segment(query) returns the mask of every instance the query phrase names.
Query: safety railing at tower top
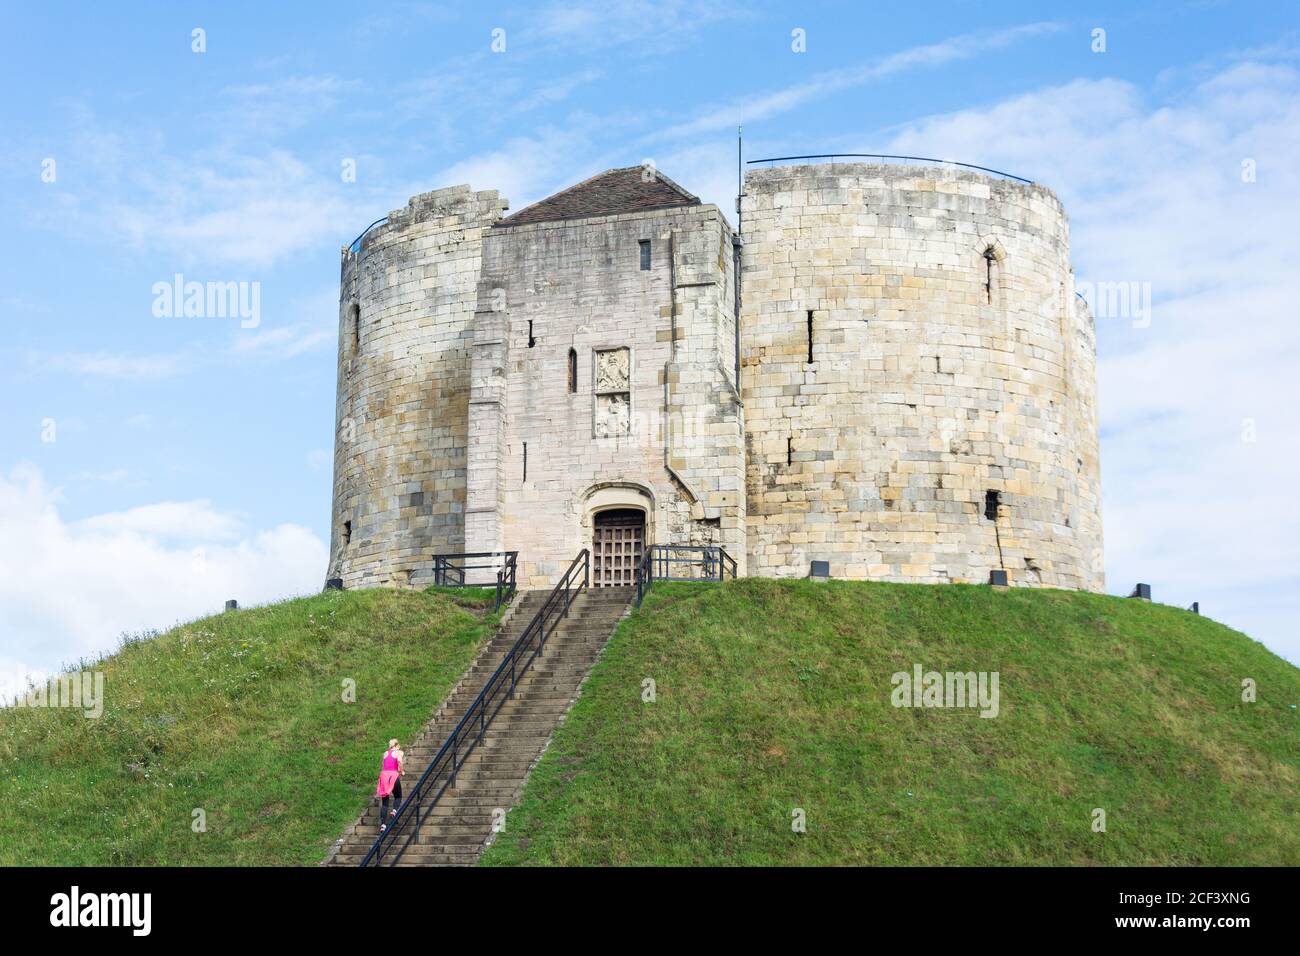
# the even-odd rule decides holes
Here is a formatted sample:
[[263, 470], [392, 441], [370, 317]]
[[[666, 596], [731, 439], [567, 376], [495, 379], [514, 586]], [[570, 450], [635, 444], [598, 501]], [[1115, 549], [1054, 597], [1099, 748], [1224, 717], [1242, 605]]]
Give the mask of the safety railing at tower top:
[[438, 586], [457, 587], [467, 585], [467, 572], [479, 570], [495, 571], [495, 591], [494, 611], [499, 610], [502, 604], [509, 601], [516, 591], [518, 551], [500, 552], [450, 553], [433, 555], [433, 583]]
[[348, 247], [349, 251], [354, 254], [359, 252], [362, 241], [367, 234], [375, 228], [388, 222], [388, 216], [379, 218], [364, 229]]
[[944, 159], [888, 154], [837, 153], [835, 154], [814, 154], [795, 156], [786, 156], [749, 160], [747, 164], [790, 162], [804, 160], [819, 160], [828, 159], [833, 163], [838, 159], [854, 159], [858, 158], [931, 163], [974, 170], [1032, 185], [1034, 181], [991, 168]]
[[504, 704], [514, 697], [516, 686], [545, 647], [547, 639], [568, 613], [573, 602], [590, 583], [590, 553], [584, 548], [575, 558], [535, 615], [485, 684], [390, 820], [386, 830], [380, 833], [359, 866], [394, 865], [418, 835], [421, 828], [448, 789], [455, 786], [457, 775], [466, 761], [483, 742], [487, 729]]
[[653, 545], [646, 548], [636, 571], [636, 604], [638, 608], [655, 580], [670, 581], [722, 581], [728, 578], [735, 579], [737, 575], [737, 562], [720, 546], [689, 546]]

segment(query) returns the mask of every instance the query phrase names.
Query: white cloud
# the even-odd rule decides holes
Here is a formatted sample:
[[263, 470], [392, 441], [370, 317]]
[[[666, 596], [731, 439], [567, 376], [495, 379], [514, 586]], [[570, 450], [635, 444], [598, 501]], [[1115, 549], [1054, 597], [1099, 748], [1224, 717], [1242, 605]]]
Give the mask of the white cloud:
[[28, 673], [37, 678], [84, 656], [113, 649], [121, 633], [160, 628], [221, 609], [226, 598], [236, 598], [245, 606], [319, 590], [328, 558], [326, 545], [306, 528], [289, 524], [251, 533], [237, 517], [217, 510], [208, 501], [160, 503], [67, 523], [58, 513], [59, 497], [33, 465], [20, 465], [0, 480], [0, 523], [11, 546], [0, 551], [0, 694], [13, 695]]
[[589, 53], [610, 46], [634, 44], [636, 54], [662, 53], [675, 49], [693, 40], [702, 29], [714, 23], [745, 16], [745, 6], [741, 4], [695, 0], [562, 0], [542, 5], [536, 9], [525, 32], [526, 37], [562, 43], [582, 53]]
[[230, 122], [277, 133], [300, 127], [313, 120], [331, 114], [347, 94], [358, 92], [362, 86], [361, 82], [330, 75], [285, 76], [272, 81], [231, 85], [221, 92], [229, 104]]
[[[341, 196], [342, 182], [331, 182], [289, 153], [278, 149], [263, 157], [243, 156], [227, 157], [221, 166], [196, 166], [188, 162], [173, 162], [167, 187], [145, 191], [143, 200], [112, 202], [103, 207], [101, 226], [142, 247], [178, 250], [191, 257], [265, 269], [280, 259], [325, 242], [337, 233], [339, 223], [357, 220], [353, 205]], [[226, 282], [247, 277], [233, 275], [216, 277]]]
[[[152, 253], [164, 264], [159, 281], [196, 266], [226, 268], [226, 273], [201, 277], [221, 281], [249, 281], [249, 271], [269, 269], [281, 260], [308, 249], [341, 245], [338, 224], [362, 220], [375, 197], [360, 186], [341, 181], [342, 157], [331, 158], [328, 163], [307, 162], [288, 150], [268, 147], [250, 154], [219, 145], [194, 152], [171, 147], [159, 129], [105, 131], [91, 112], [81, 108], [72, 119], [65, 151], [80, 157], [85, 170], [76, 182], [62, 187], [53, 206], [30, 212], [34, 224], [61, 229], [71, 234], [98, 236]], [[268, 110], [293, 108], [275, 96], [308, 96], [310, 87], [290, 91], [253, 88], [227, 94], [230, 99], [254, 99]], [[234, 143], [243, 144], [248, 137], [265, 140], [257, 131], [260, 113], [249, 116], [236, 108], [226, 124]]]
[[230, 357], [237, 360], [249, 358], [289, 359], [322, 348], [333, 346], [337, 343], [339, 298], [338, 287], [334, 286], [321, 289], [312, 295], [295, 295], [290, 306], [290, 322], [276, 327], [265, 324], [254, 330], [238, 329], [231, 335]]
[[713, 109], [694, 119], [659, 131], [651, 139], [680, 139], [725, 129], [734, 129], [738, 124], [763, 120], [795, 109], [809, 102], [903, 72], [939, 66], [1003, 48], [1022, 39], [1054, 32], [1059, 26], [1048, 23], [1034, 23], [999, 31], [960, 35], [932, 44], [918, 46], [899, 51], [862, 66], [820, 73], [808, 81], [771, 92], [738, 99], [723, 107]]
[[118, 538], [131, 534], [162, 539], [176, 539], [193, 542], [229, 541], [239, 537], [242, 523], [236, 516], [215, 511], [208, 499], [189, 502], [165, 502], [87, 518], [71, 526], [73, 531], [85, 537]]
[[[1114, 80], [1080, 81], [1016, 97], [991, 107], [924, 119], [897, 132], [889, 152], [956, 158], [1042, 180], [1058, 193], [1072, 219], [1073, 261], [1082, 280], [1151, 282], [1154, 305], [1151, 327], [1142, 330], [1123, 320], [1099, 320], [1103, 483], [1108, 580], [1111, 591], [1124, 594], [1138, 580], [1152, 583], [1156, 599], [1186, 606], [1199, 600], [1203, 612], [1243, 629], [1292, 661], [1300, 661], [1300, 637], [1293, 624], [1300, 615], [1300, 504], [1293, 479], [1300, 467], [1300, 426], [1294, 381], [1300, 362], [1300, 325], [1294, 319], [1300, 279], [1293, 260], [1300, 210], [1300, 74], [1289, 64], [1241, 62], [1228, 67], [1170, 103], [1150, 103], [1132, 85]], [[1246, 157], [1257, 161], [1258, 182], [1242, 182], [1241, 163]], [[1247, 420], [1254, 421], [1256, 441], [1243, 441]]]
[[81, 376], [98, 377], [137, 382], [157, 381], [177, 376], [190, 368], [190, 356], [184, 352], [147, 354], [96, 352], [73, 352], [50, 354], [30, 352], [26, 355], [27, 368], [65, 373]]
[[[437, 182], [449, 184], [469, 183], [476, 189], [495, 189], [511, 203], [511, 211], [517, 211], [551, 193], [610, 168], [602, 163], [602, 157], [592, 155], [590, 128], [588, 122], [576, 120], [563, 130], [545, 129], [533, 135], [513, 138], [497, 149], [465, 159], [445, 169], [435, 178]], [[574, 156], [586, 156], [579, 166], [575, 162]]]

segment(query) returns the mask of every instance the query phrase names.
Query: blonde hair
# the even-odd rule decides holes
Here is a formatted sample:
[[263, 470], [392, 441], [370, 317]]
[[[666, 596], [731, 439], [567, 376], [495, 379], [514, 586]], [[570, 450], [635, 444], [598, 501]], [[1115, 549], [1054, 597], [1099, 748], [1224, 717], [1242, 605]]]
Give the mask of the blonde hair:
[[398, 739], [394, 738], [391, 738], [388, 744], [388, 747], [390, 750], [397, 749], [399, 745]]

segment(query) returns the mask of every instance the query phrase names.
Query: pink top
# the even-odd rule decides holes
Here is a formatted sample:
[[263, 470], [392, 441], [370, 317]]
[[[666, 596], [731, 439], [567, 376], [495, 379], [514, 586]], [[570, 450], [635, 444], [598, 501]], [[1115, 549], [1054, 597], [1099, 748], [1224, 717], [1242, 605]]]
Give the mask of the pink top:
[[399, 778], [399, 762], [390, 749], [384, 755], [382, 768], [377, 784], [376, 795], [382, 798], [390, 796]]

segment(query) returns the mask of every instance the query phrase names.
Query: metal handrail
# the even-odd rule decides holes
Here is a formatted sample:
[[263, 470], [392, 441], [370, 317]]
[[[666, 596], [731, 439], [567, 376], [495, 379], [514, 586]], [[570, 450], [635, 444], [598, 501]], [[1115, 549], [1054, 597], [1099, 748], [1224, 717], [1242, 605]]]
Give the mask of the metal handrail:
[[[635, 582], [637, 590], [636, 606], [640, 607], [645, 595], [656, 580], [679, 581], [724, 581], [728, 575], [734, 580], [737, 576], [737, 563], [722, 546], [653, 545], [646, 548], [636, 569]], [[684, 566], [688, 571], [698, 567], [702, 573], [672, 574], [673, 566]]]
[[[446, 791], [455, 784], [458, 771], [483, 740], [486, 729], [507, 700], [513, 698], [518, 682], [542, 651], [549, 636], [568, 614], [573, 601], [590, 583], [590, 553], [584, 548], [575, 558], [524, 631], [505, 656], [440, 748], [385, 830], [379, 834], [359, 866], [391, 865], [397, 862], [418, 834], [420, 827]], [[399, 837], [404, 834], [406, 838], [398, 845]]]
[[349, 244], [348, 248], [350, 252], [355, 253], [359, 252], [361, 242], [368, 233], [377, 226], [388, 222], [388, 216], [377, 219], [368, 226]]
[[901, 160], [913, 162], [930, 162], [976, 170], [1033, 185], [1032, 180], [990, 168], [951, 160], [912, 156], [884, 154], [838, 153], [836, 154], [814, 154], [798, 156], [788, 156], [749, 160], [746, 164], [771, 163], [810, 159], [831, 159], [833, 163], [836, 158], [865, 158]]
[[[496, 591], [494, 613], [516, 593], [518, 551], [499, 552], [470, 552], [433, 554], [434, 567], [433, 572], [435, 586], [464, 586], [466, 582], [466, 571], [477, 570], [496, 570]], [[485, 563], [467, 563], [478, 559], [486, 559]], [[454, 565], [452, 561], [461, 561], [460, 566]]]

